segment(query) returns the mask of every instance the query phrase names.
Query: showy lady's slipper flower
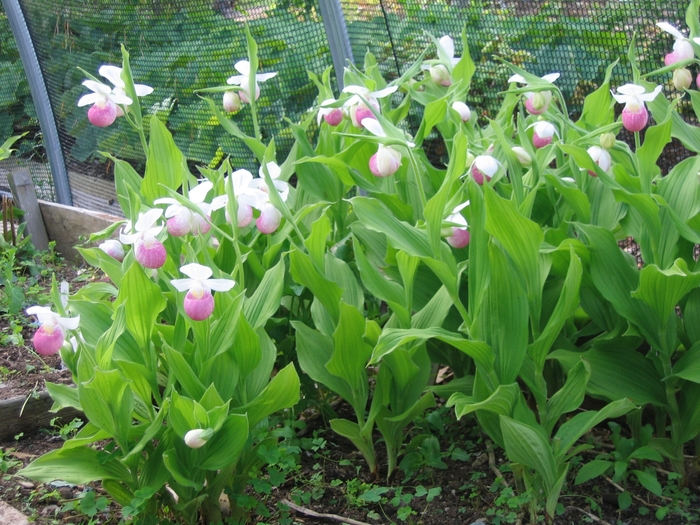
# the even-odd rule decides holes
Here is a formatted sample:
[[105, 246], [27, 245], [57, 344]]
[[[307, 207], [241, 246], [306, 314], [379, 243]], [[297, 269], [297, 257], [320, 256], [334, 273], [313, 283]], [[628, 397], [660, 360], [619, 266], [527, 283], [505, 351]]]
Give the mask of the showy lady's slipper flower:
[[154, 201], [154, 204], [170, 204], [166, 210], [164, 215], [168, 219], [166, 224], [169, 234], [175, 236], [183, 236], [191, 232], [198, 234], [206, 234], [210, 229], [210, 225], [206, 219], [210, 213], [210, 205], [204, 201], [209, 191], [212, 189], [213, 185], [210, 181], [204, 181], [189, 191], [189, 199], [201, 212], [197, 213], [179, 203], [175, 198], [161, 198]]
[[381, 109], [377, 99], [385, 97], [392, 94], [398, 89], [397, 86], [391, 86], [375, 92], [371, 92], [365, 86], [349, 85], [344, 88], [342, 92], [354, 94], [346, 101], [343, 106], [348, 111], [354, 127], [362, 128], [362, 121], [365, 119], [375, 119], [374, 114], [366, 104], [370, 104], [378, 113]]
[[618, 103], [624, 103], [625, 106], [622, 112], [622, 122], [624, 127], [631, 132], [637, 132], [643, 129], [646, 125], [648, 121], [648, 112], [645, 106], [644, 102], [654, 100], [663, 87], [657, 85], [653, 92], [649, 93], [645, 93], [645, 88], [641, 86], [633, 84], [627, 84], [617, 88], [617, 93], [611, 93]]
[[467, 104], [463, 102], [459, 101], [455, 101], [452, 105], [452, 109], [458, 113], [462, 121], [466, 123], [470, 120], [471, 116], [471, 111]]
[[[282, 214], [269, 199], [270, 188], [265, 181], [263, 167], [261, 166], [259, 170], [260, 178], [255, 178], [249, 183], [249, 187], [260, 190], [265, 194], [267, 198], [259, 200], [254, 206], [260, 211], [260, 215], [256, 221], [256, 226], [261, 233], [266, 234], [273, 233], [278, 228], [282, 218]], [[278, 179], [281, 174], [281, 169], [275, 162], [269, 162], [266, 166], [269, 175], [274, 185], [274, 189], [278, 192], [282, 201], [286, 201], [289, 193], [289, 186], [287, 182]]]
[[[250, 103], [250, 95], [249, 91], [250, 79], [250, 62], [243, 60], [236, 63], [234, 67], [241, 75], [235, 75], [227, 79], [227, 84], [232, 85], [241, 85], [240, 98], [243, 103]], [[255, 101], [260, 97], [260, 88], [258, 83], [266, 81], [276, 76], [277, 72], [255, 74]]]
[[[541, 91], [525, 93], [525, 107], [529, 114], [538, 115], [544, 113], [548, 108], [552, 99], [552, 92], [549, 90], [543, 90]], [[522, 76], [518, 74], [515, 74], [508, 79], [508, 83], [515, 82], [522, 84], [528, 84], [527, 80]], [[547, 82], [552, 83], [558, 79], [560, 75], [559, 73], [551, 73], [540, 77]]]
[[321, 119], [322, 119], [331, 126], [335, 127], [342, 122], [344, 115], [342, 108], [327, 107], [328, 105], [336, 102], [336, 99], [328, 99], [323, 101], [317, 115], [317, 122], [320, 127]]
[[665, 56], [664, 62], [667, 67], [680, 61], [694, 58], [694, 50], [692, 45], [689, 40], [680, 33], [680, 31], [670, 24], [666, 22], [658, 22], [656, 25], [664, 31], [672, 35], [676, 39], [673, 46], [673, 51]]
[[133, 228], [130, 220], [125, 226], [120, 235], [120, 241], [124, 244], [133, 244], [135, 257], [138, 262], [146, 268], [153, 269], [161, 268], [167, 259], [167, 254], [164, 246], [156, 237], [163, 229], [162, 225], [155, 225], [164, 212], [160, 209], [152, 209], [147, 212], [139, 214], [139, 218]]
[[175, 279], [171, 281], [172, 285], [180, 292], [187, 291], [184, 301], [184, 311], [190, 318], [196, 321], [200, 321], [207, 318], [212, 314], [215, 305], [213, 296], [211, 290], [222, 292], [229, 291], [235, 285], [235, 281], [228, 279], [209, 279], [213, 273], [210, 268], [196, 263], [191, 263], [180, 268], [181, 272], [188, 276], [188, 279]]
[[550, 144], [557, 133], [556, 128], [550, 123], [546, 121], [539, 121], [533, 125], [534, 130], [533, 135], [533, 146], [538, 149]]
[[41, 325], [33, 337], [33, 345], [37, 353], [44, 356], [52, 355], [58, 352], [65, 342], [66, 330], [75, 330], [79, 327], [80, 316], [73, 318], [64, 318], [53, 312], [50, 308], [38, 306], [32, 306], [26, 310], [27, 315], [35, 315]]
[[468, 223], [461, 213], [461, 210], [468, 206], [470, 202], [466, 201], [453, 209], [451, 214], [446, 219], [446, 221], [455, 225], [449, 228], [449, 234], [446, 238], [446, 240], [453, 248], [464, 248], [470, 243], [470, 234], [468, 230]]
[[[238, 207], [237, 216], [237, 224], [240, 229], [249, 225], [253, 217], [253, 213], [252, 208], [257, 207], [260, 201], [266, 202], [268, 198], [268, 194], [256, 188], [250, 187], [253, 177], [251, 173], [244, 169], [233, 172], [230, 176], [234, 195], [236, 199]], [[214, 198], [211, 204], [211, 211], [226, 207], [228, 203], [228, 195], [222, 195]], [[226, 218], [228, 222], [231, 219], [226, 209]], [[225, 177], [225, 187], [228, 183], [229, 177]]]
[[[121, 79], [122, 68], [116, 66], [104, 65], [99, 68], [99, 74], [109, 80], [113, 85], [112, 94], [120, 96], [126, 96], [126, 83]], [[134, 89], [137, 96], [138, 97], [146, 96], [150, 94], [155, 90], [151, 87], [143, 84], [134, 84]]]
[[[401, 167], [401, 153], [389, 145], [379, 144], [377, 152], [370, 158], [369, 165], [370, 170], [376, 177], [387, 177], [392, 175]], [[362, 124], [366, 129], [376, 136], [386, 138], [387, 136], [382, 127], [376, 119], [364, 119]], [[413, 147], [414, 143], [406, 142], [406, 146]]]
[[114, 239], [109, 239], [99, 245], [98, 248], [100, 249], [108, 255], [120, 262], [122, 262], [124, 258], [125, 254], [123, 246], [118, 240]]
[[88, 120], [94, 125], [100, 127], [105, 127], [111, 125], [116, 119], [118, 115], [118, 104], [127, 105], [132, 104], [132, 99], [124, 95], [117, 94], [113, 92], [112, 88], [104, 84], [91, 80], [85, 80], [82, 84], [93, 92], [80, 98], [77, 105], [81, 107], [92, 104], [88, 112]]
[[490, 181], [497, 171], [499, 166], [498, 161], [493, 157], [489, 155], [478, 155], [471, 164], [471, 168], [470, 170], [472, 177], [477, 184], [482, 185], [484, 184], [484, 180]]
[[241, 108], [241, 99], [235, 91], [231, 90], [232, 91], [226, 91], [223, 96], [223, 107], [225, 111], [229, 113], [233, 113], [238, 112]]
[[187, 432], [184, 438], [184, 441], [187, 446], [194, 449], [197, 449], [202, 447], [206, 444], [213, 434], [212, 429], [194, 429]]
[[[599, 146], [591, 146], [587, 151], [589, 155], [592, 159], [604, 172], [608, 172], [612, 164], [612, 159], [610, 153], [605, 149]], [[588, 173], [592, 176], [596, 177], [598, 175], [593, 171], [589, 170]]]

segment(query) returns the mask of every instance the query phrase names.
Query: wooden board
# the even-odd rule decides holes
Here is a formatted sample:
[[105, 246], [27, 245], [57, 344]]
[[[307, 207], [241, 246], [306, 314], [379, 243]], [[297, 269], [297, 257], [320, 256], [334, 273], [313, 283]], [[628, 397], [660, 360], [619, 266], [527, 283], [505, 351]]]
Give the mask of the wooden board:
[[115, 222], [124, 219], [111, 215], [40, 200], [39, 205], [48, 236], [50, 240], [56, 241], [56, 251], [69, 261], [82, 262], [82, 258], [74, 247], [77, 244], [82, 244], [91, 234], [102, 230]]
[[0, 441], [10, 440], [23, 431], [26, 435], [42, 428], [50, 428], [50, 421], [56, 417], [60, 417], [63, 425], [70, 422], [73, 418], [83, 416], [81, 412], [71, 408], [63, 409], [56, 413], [48, 412], [54, 403], [47, 391], [39, 392], [37, 398], [18, 397], [0, 401]]
[[27, 222], [26, 233], [31, 234], [31, 241], [35, 248], [39, 250], [46, 250], [48, 247], [48, 239], [38, 202], [32, 178], [27, 168], [20, 168], [9, 174], [8, 178], [15, 203], [18, 207], [24, 211], [23, 222]]

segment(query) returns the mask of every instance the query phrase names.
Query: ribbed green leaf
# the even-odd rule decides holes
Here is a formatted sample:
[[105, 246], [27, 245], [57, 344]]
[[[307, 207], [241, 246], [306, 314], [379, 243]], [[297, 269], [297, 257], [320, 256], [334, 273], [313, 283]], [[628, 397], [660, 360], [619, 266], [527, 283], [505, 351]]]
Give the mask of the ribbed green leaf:
[[337, 284], [343, 292], [342, 297], [342, 301], [353, 306], [360, 311], [364, 311], [364, 294], [362, 288], [358, 282], [356, 277], [349, 265], [344, 261], [336, 257], [330, 253], [326, 253], [326, 276]]
[[140, 265], [133, 263], [124, 275], [119, 293], [114, 304], [118, 308], [122, 303], [126, 303], [126, 325], [129, 331], [134, 337], [141, 348], [146, 348], [149, 344], [153, 328], [160, 313], [166, 307], [166, 300], [158, 286], [146, 276]]
[[248, 418], [244, 415], [231, 414], [226, 419], [222, 426], [205, 445], [203, 449], [204, 457], [198, 468], [209, 470], [221, 470], [231, 465], [237, 461], [244, 448], [249, 435]]
[[542, 477], [545, 488], [545, 493], [549, 493], [552, 488], [556, 485], [559, 478], [556, 461], [549, 445], [540, 432], [529, 426], [501, 414], [500, 419], [506, 453], [511, 461], [519, 463], [535, 470], [538, 475]]
[[247, 413], [249, 427], [252, 428], [265, 418], [274, 413], [285, 408], [289, 408], [295, 405], [299, 401], [300, 391], [300, 385], [299, 378], [292, 362], [275, 375], [265, 389], [254, 399], [249, 403], [241, 407], [237, 407], [233, 412], [243, 414]]
[[587, 384], [591, 374], [589, 365], [582, 359], [576, 366], [569, 371], [567, 379], [563, 387], [554, 394], [547, 402], [547, 419], [543, 425], [547, 433], [550, 434], [561, 416], [579, 408], [585, 396]]
[[553, 186], [564, 198], [573, 209], [579, 222], [590, 223], [591, 206], [590, 202], [586, 194], [576, 187], [572, 187], [564, 183], [557, 177], [547, 173], [545, 176], [546, 181]]
[[151, 202], [164, 195], [164, 191], [161, 185], [176, 191], [182, 184], [185, 167], [184, 158], [174, 141], [172, 135], [158, 118], [151, 118], [150, 126], [149, 155], [146, 164], [144, 177], [141, 187], [141, 194]]
[[191, 367], [181, 352], [174, 349], [163, 341], [163, 348], [165, 359], [170, 371], [181, 385], [187, 394], [194, 399], [199, 399], [204, 394], [206, 387], [202, 384], [194, 370]]
[[83, 410], [90, 421], [97, 426], [110, 433], [117, 441], [124, 451], [128, 451], [128, 433], [132, 423], [133, 395], [128, 382], [118, 370], [103, 371], [99, 369], [95, 369], [93, 378], [89, 381], [78, 385], [78, 390]]
[[281, 259], [276, 265], [265, 273], [263, 279], [251, 297], [247, 299], [244, 305], [244, 311], [246, 318], [254, 330], [264, 326], [268, 319], [278, 311], [284, 287], [284, 277], [286, 273], [284, 259]]
[[673, 365], [673, 375], [695, 383], [700, 383], [700, 342], [693, 344], [693, 346], [682, 354], [681, 358]]
[[367, 462], [371, 472], [376, 472], [377, 468], [373, 443], [370, 436], [366, 438], [359, 426], [355, 423], [345, 419], [332, 419], [330, 422], [331, 427], [334, 432], [350, 440], [360, 451]]
[[327, 238], [331, 231], [331, 227], [330, 222], [326, 214], [322, 214], [311, 226], [311, 233], [304, 242], [309, 254], [317, 268], [324, 272], [325, 266], [325, 258]]
[[52, 451], [40, 457], [18, 473], [21, 476], [38, 481], [45, 482], [60, 480], [75, 484], [84, 484], [94, 481], [109, 479], [130, 481], [132, 477], [128, 470], [116, 460], [105, 461], [102, 452], [88, 447], [78, 447], [74, 448], [64, 448]]
[[592, 460], [582, 466], [575, 479], [575, 484], [578, 485], [602, 475], [613, 466], [613, 462], [604, 460]]
[[339, 305], [344, 291], [333, 281], [320, 274], [313, 264], [311, 258], [295, 249], [290, 253], [291, 269], [290, 271], [293, 278], [296, 282], [309, 288], [314, 295], [323, 305], [336, 323], [339, 319], [340, 311]]
[[487, 399], [480, 401], [475, 397], [466, 395], [460, 392], [455, 393], [451, 395], [446, 404], [447, 407], [455, 406], [455, 415], [459, 419], [465, 415], [480, 410], [484, 410], [501, 415], [511, 415], [514, 407], [518, 399], [521, 395], [520, 387], [516, 382], [509, 385], [500, 385]]

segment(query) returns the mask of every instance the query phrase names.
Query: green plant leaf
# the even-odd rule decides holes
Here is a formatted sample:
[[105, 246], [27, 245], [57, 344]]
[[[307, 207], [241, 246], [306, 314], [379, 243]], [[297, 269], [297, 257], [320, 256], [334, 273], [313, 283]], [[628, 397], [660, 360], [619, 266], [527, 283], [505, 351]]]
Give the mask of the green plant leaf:
[[17, 473], [27, 478], [46, 483], [57, 480], [61, 480], [75, 484], [84, 484], [94, 481], [108, 479], [130, 481], [132, 478], [130, 473], [120, 462], [115, 459], [104, 461], [103, 452], [84, 446], [83, 447], [67, 448], [58, 449], [45, 454]]
[[523, 464], [530, 468], [534, 469], [536, 473], [542, 477], [546, 494], [554, 488], [559, 478], [556, 461], [549, 445], [540, 432], [529, 426], [501, 414], [500, 419], [506, 453], [511, 461]]
[[236, 462], [244, 448], [249, 435], [248, 419], [245, 415], [231, 414], [226, 419], [221, 427], [206, 444], [203, 448], [204, 457], [198, 467], [207, 470], [222, 470]]
[[155, 118], [150, 121], [150, 131], [149, 152], [144, 177], [140, 189], [142, 195], [152, 202], [163, 195], [165, 191], [159, 186], [162, 185], [173, 190], [177, 190], [183, 182], [183, 174], [186, 169], [185, 160], [181, 152], [176, 145], [170, 132], [159, 119]]
[[159, 287], [146, 276], [140, 265], [134, 263], [125, 273], [122, 281], [120, 290], [114, 304], [116, 309], [122, 304], [126, 304], [126, 325], [129, 331], [134, 337], [141, 348], [145, 348], [149, 345], [152, 331], [160, 312], [166, 307], [166, 301]]
[[613, 462], [604, 460], [592, 460], [582, 466], [576, 476], [575, 481], [576, 485], [583, 483], [602, 475], [606, 472], [613, 466]]

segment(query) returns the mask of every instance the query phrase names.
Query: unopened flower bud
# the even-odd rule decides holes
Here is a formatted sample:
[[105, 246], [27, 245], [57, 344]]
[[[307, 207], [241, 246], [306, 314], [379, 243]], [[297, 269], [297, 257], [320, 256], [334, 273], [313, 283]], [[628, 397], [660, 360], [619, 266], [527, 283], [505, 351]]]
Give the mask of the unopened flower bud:
[[[587, 151], [590, 156], [603, 171], [606, 172], [610, 169], [612, 162], [611, 155], [607, 150], [602, 148], [598, 146], [591, 146]], [[589, 170], [589, 174], [592, 176], [597, 176], [595, 172]]]
[[450, 74], [446, 67], [441, 64], [430, 67], [430, 75], [432, 79], [435, 83], [444, 87], [448, 87], [452, 85], [452, 79]]
[[231, 90], [225, 92], [223, 96], [223, 106], [224, 110], [230, 113], [238, 112], [241, 108], [241, 98], [235, 91]]
[[675, 70], [673, 74], [673, 84], [675, 88], [680, 91], [687, 90], [691, 86], [692, 82], [692, 74], [688, 69], [684, 68], [680, 68]]
[[471, 168], [471, 173], [472, 177], [477, 184], [483, 185], [485, 181], [490, 181], [497, 171], [498, 169], [498, 161], [493, 157], [489, 155], [480, 155], [475, 158]]
[[532, 160], [528, 152], [523, 148], [519, 146], [516, 146], [511, 148], [516, 155], [521, 165], [526, 167], [532, 165]]
[[389, 146], [384, 146], [380, 144], [377, 152], [370, 158], [369, 167], [372, 174], [378, 177], [387, 177], [392, 175], [401, 167], [401, 154], [393, 148]]
[[551, 101], [552, 95], [550, 91], [543, 91], [541, 92], [535, 92], [528, 95], [525, 102], [525, 108], [530, 114], [539, 115], [546, 111]]
[[539, 149], [551, 143], [556, 132], [556, 128], [551, 123], [544, 121], [539, 121], [534, 125], [533, 142], [534, 147]]
[[114, 239], [109, 239], [99, 245], [99, 249], [100, 249], [110, 256], [117, 260], [117, 261], [122, 262], [125, 256], [123, 245], [118, 240]]
[[468, 122], [471, 117], [471, 111], [467, 104], [463, 102], [459, 101], [455, 101], [452, 105], [452, 109], [458, 113], [460, 117], [463, 122]]
[[601, 135], [599, 139], [600, 146], [605, 149], [608, 150], [612, 149], [616, 143], [616, 138], [614, 134], [610, 132]]
[[194, 429], [187, 432], [184, 438], [185, 444], [189, 447], [195, 449], [203, 447], [214, 433], [211, 429]]

